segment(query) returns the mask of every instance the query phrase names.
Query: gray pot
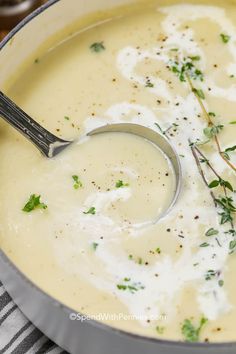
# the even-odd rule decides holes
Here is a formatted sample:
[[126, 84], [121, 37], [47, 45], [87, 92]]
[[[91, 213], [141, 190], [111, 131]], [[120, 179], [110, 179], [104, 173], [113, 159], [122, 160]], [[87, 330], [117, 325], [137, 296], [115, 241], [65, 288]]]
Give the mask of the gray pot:
[[[210, 344], [200, 343], [192, 344], [154, 339], [150, 339], [114, 329], [94, 321], [88, 321], [72, 320], [74, 311], [63, 305], [42, 291], [23, 275], [1, 250], [0, 253], [0, 277], [6, 289], [22, 311], [41, 331], [63, 348], [73, 354], [119, 354], [123, 353], [138, 354], [236, 354], [236, 343]], [[133, 0], [50, 0], [47, 4], [38, 9], [15, 28], [3, 41], [0, 45], [0, 67], [5, 69], [0, 71], [0, 88], [12, 73], [12, 68], [16, 68], [36, 50], [46, 39], [72, 23], [80, 17], [92, 12], [135, 1]]]

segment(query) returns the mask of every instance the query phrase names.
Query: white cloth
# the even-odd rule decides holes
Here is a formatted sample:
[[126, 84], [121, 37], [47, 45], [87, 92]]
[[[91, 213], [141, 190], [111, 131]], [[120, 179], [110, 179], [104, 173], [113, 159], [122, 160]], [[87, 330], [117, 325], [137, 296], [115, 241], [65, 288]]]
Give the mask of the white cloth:
[[1, 282], [0, 283], [0, 354], [67, 354], [67, 352], [63, 350], [56, 345], [50, 340], [46, 337], [30, 322], [26, 318], [13, 302], [9, 295], [5, 290]]

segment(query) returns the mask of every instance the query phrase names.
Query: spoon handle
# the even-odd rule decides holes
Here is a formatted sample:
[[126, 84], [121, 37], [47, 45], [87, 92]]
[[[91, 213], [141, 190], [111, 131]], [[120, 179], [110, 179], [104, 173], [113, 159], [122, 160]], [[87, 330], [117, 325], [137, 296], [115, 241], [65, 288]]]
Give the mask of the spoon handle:
[[0, 116], [3, 118], [33, 143], [35, 144], [42, 154], [48, 157], [52, 157], [56, 154], [54, 150], [57, 150], [61, 146], [67, 145], [70, 143], [57, 137], [48, 131], [35, 121], [19, 107], [0, 91]]

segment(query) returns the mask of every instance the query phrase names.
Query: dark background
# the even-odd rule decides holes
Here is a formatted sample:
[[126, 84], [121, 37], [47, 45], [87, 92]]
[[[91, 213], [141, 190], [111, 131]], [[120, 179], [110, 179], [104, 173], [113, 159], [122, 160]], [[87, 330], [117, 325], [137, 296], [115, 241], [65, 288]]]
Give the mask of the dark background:
[[[4, 37], [9, 31], [9, 30], [4, 29], [0, 29], [0, 42]], [[14, 3], [17, 2], [17, 0], [0, 0], [0, 8], [3, 4], [5, 5], [7, 3], [11, 3], [13, 1]], [[42, 4], [47, 2], [47, 0], [41, 0], [40, 4], [38, 5], [42, 5]], [[19, 3], [20, 2], [25, 0], [18, 0]]]

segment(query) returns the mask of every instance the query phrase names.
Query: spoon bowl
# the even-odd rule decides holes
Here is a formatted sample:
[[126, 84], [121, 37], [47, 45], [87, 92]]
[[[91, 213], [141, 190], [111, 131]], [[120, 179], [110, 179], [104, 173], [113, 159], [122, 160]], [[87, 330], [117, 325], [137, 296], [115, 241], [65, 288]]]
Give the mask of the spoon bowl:
[[133, 134], [143, 138], [148, 141], [155, 145], [165, 156], [171, 165], [175, 176], [175, 189], [171, 201], [169, 205], [159, 217], [153, 222], [155, 223], [169, 213], [177, 201], [181, 190], [182, 182], [182, 175], [181, 164], [177, 153], [174, 148], [166, 137], [150, 128], [138, 124], [130, 123], [119, 123], [117, 124], [108, 124], [100, 127], [89, 132], [87, 135], [90, 136], [107, 133], [124, 133]]

